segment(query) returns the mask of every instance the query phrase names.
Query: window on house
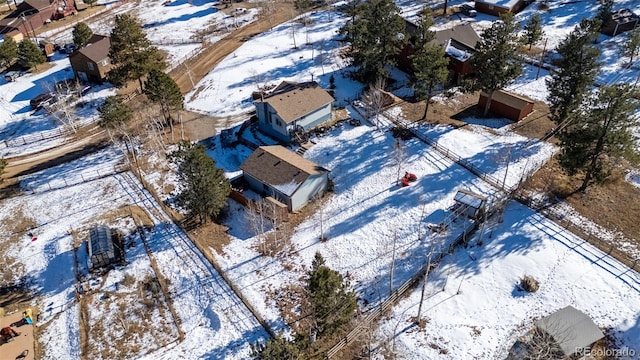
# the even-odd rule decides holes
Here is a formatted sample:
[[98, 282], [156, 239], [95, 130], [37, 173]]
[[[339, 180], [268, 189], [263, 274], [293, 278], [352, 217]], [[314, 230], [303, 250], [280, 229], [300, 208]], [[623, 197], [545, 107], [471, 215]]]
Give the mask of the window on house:
[[279, 126], [282, 126], [282, 124], [280, 120], [276, 120], [276, 124]]
[[94, 70], [94, 66], [93, 63], [89, 62], [87, 62], [88, 69], [92, 71]]

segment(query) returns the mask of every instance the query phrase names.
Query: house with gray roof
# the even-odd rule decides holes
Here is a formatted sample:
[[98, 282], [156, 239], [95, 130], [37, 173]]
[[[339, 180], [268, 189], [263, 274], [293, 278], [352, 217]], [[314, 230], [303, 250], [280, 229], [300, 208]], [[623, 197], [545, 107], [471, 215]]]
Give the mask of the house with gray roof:
[[286, 143], [291, 142], [294, 138], [294, 134], [300, 131], [304, 133], [326, 121], [331, 119], [332, 104], [334, 99], [330, 94], [319, 86], [316, 82], [296, 83], [283, 82], [268, 95], [255, 101], [259, 129], [266, 134]]
[[604, 334], [589, 316], [571, 306], [567, 306], [535, 322], [538, 329], [543, 331], [552, 336], [567, 357], [571, 356], [576, 353], [582, 354], [584, 349], [588, 349], [597, 341], [604, 338]]
[[76, 77], [80, 80], [85, 82], [90, 81], [100, 83], [106, 80], [107, 72], [112, 69], [112, 65], [109, 56], [110, 45], [110, 37], [94, 34], [89, 41], [86, 46], [73, 52], [69, 57], [70, 63]]
[[295, 212], [316, 196], [325, 193], [328, 187], [328, 170], [301, 156], [279, 145], [258, 147], [240, 166], [244, 178], [252, 189], [265, 197], [271, 197], [286, 205], [290, 212]]
[[117, 261], [119, 257], [119, 253], [114, 245], [113, 235], [110, 228], [104, 225], [100, 225], [90, 229], [88, 242], [89, 268], [93, 269], [107, 266]]

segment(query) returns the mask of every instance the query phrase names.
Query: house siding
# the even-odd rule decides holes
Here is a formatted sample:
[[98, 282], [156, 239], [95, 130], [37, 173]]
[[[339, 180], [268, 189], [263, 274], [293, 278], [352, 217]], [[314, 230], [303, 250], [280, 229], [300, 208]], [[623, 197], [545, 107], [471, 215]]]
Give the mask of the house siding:
[[263, 132], [277, 139], [288, 143], [290, 140], [288, 128], [284, 121], [280, 118], [273, 108], [267, 102], [260, 102], [256, 104], [256, 114], [258, 117], [259, 129]]
[[301, 208], [305, 205], [315, 196], [319, 193], [323, 193], [327, 190], [328, 182], [328, 173], [324, 173], [309, 177], [298, 189], [293, 195], [291, 199], [290, 211], [296, 211]]
[[247, 182], [252, 189], [264, 197], [270, 196], [283, 203], [287, 205], [290, 212], [292, 208], [292, 201], [290, 197], [285, 195], [268, 184], [265, 184], [256, 178], [250, 175], [251, 174], [244, 173], [244, 177]]
[[307, 131], [318, 125], [331, 119], [331, 104], [328, 104], [323, 107], [319, 109], [292, 122], [294, 130], [296, 126], [302, 126], [306, 132]]
[[[72, 54], [69, 60], [73, 69], [74, 73], [77, 78], [82, 78], [78, 73], [83, 73], [87, 75], [89, 81], [100, 82], [106, 80], [107, 72], [111, 69], [111, 65], [109, 60], [107, 58], [107, 65], [102, 65], [95, 62], [84, 55], [78, 52], [79, 53]], [[90, 68], [89, 63], [91, 64], [92, 68]]]

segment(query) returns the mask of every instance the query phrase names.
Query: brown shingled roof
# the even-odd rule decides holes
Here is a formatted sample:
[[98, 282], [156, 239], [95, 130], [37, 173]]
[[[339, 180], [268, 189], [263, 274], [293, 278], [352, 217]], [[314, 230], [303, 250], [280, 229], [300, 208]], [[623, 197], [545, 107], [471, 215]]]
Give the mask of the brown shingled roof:
[[94, 34], [87, 45], [76, 52], [81, 53], [90, 59], [97, 63], [107, 58], [109, 53], [111, 43], [110, 42], [110, 37], [107, 36], [97, 35]]
[[481, 41], [479, 36], [469, 23], [464, 25], [459, 25], [452, 28], [438, 31], [435, 32], [435, 36], [432, 42], [436, 43], [440, 45], [445, 45], [448, 41], [450, 39], [467, 46], [472, 49], [475, 49], [477, 43]]
[[285, 123], [289, 123], [318, 109], [334, 101], [333, 97], [323, 89], [315, 82], [306, 82], [308, 83], [294, 84], [288, 83], [279, 85], [276, 89], [284, 89], [283, 91], [279, 91], [261, 101], [267, 102], [275, 110]]
[[[287, 195], [292, 195], [297, 189], [309, 176], [323, 173], [329, 171], [328, 170], [297, 154], [279, 145], [273, 146], [262, 146], [258, 148], [241, 164], [240, 168], [245, 173], [257, 179], [278, 189]], [[286, 184], [295, 185], [295, 188], [287, 187], [288, 191], [282, 191]]]

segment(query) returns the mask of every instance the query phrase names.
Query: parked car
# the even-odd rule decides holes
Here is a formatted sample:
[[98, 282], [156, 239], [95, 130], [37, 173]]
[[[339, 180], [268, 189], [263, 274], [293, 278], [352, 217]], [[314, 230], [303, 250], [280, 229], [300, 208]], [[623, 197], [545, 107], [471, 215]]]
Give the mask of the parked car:
[[466, 4], [464, 4], [460, 6], [460, 10], [463, 14], [468, 16], [471, 17], [475, 17], [477, 16], [477, 12], [473, 6]]
[[32, 110], [37, 110], [39, 109], [50, 102], [51, 102], [54, 97], [52, 93], [47, 92], [39, 95], [35, 97], [30, 100], [30, 106]]
[[8, 71], [4, 76], [6, 81], [8, 82], [12, 82], [18, 80], [16, 79], [23, 75], [23, 72], [19, 71]]
[[76, 49], [76, 48], [75, 44], [71, 43], [68, 43], [61, 47], [59, 51], [64, 54], [69, 54], [73, 53]]

